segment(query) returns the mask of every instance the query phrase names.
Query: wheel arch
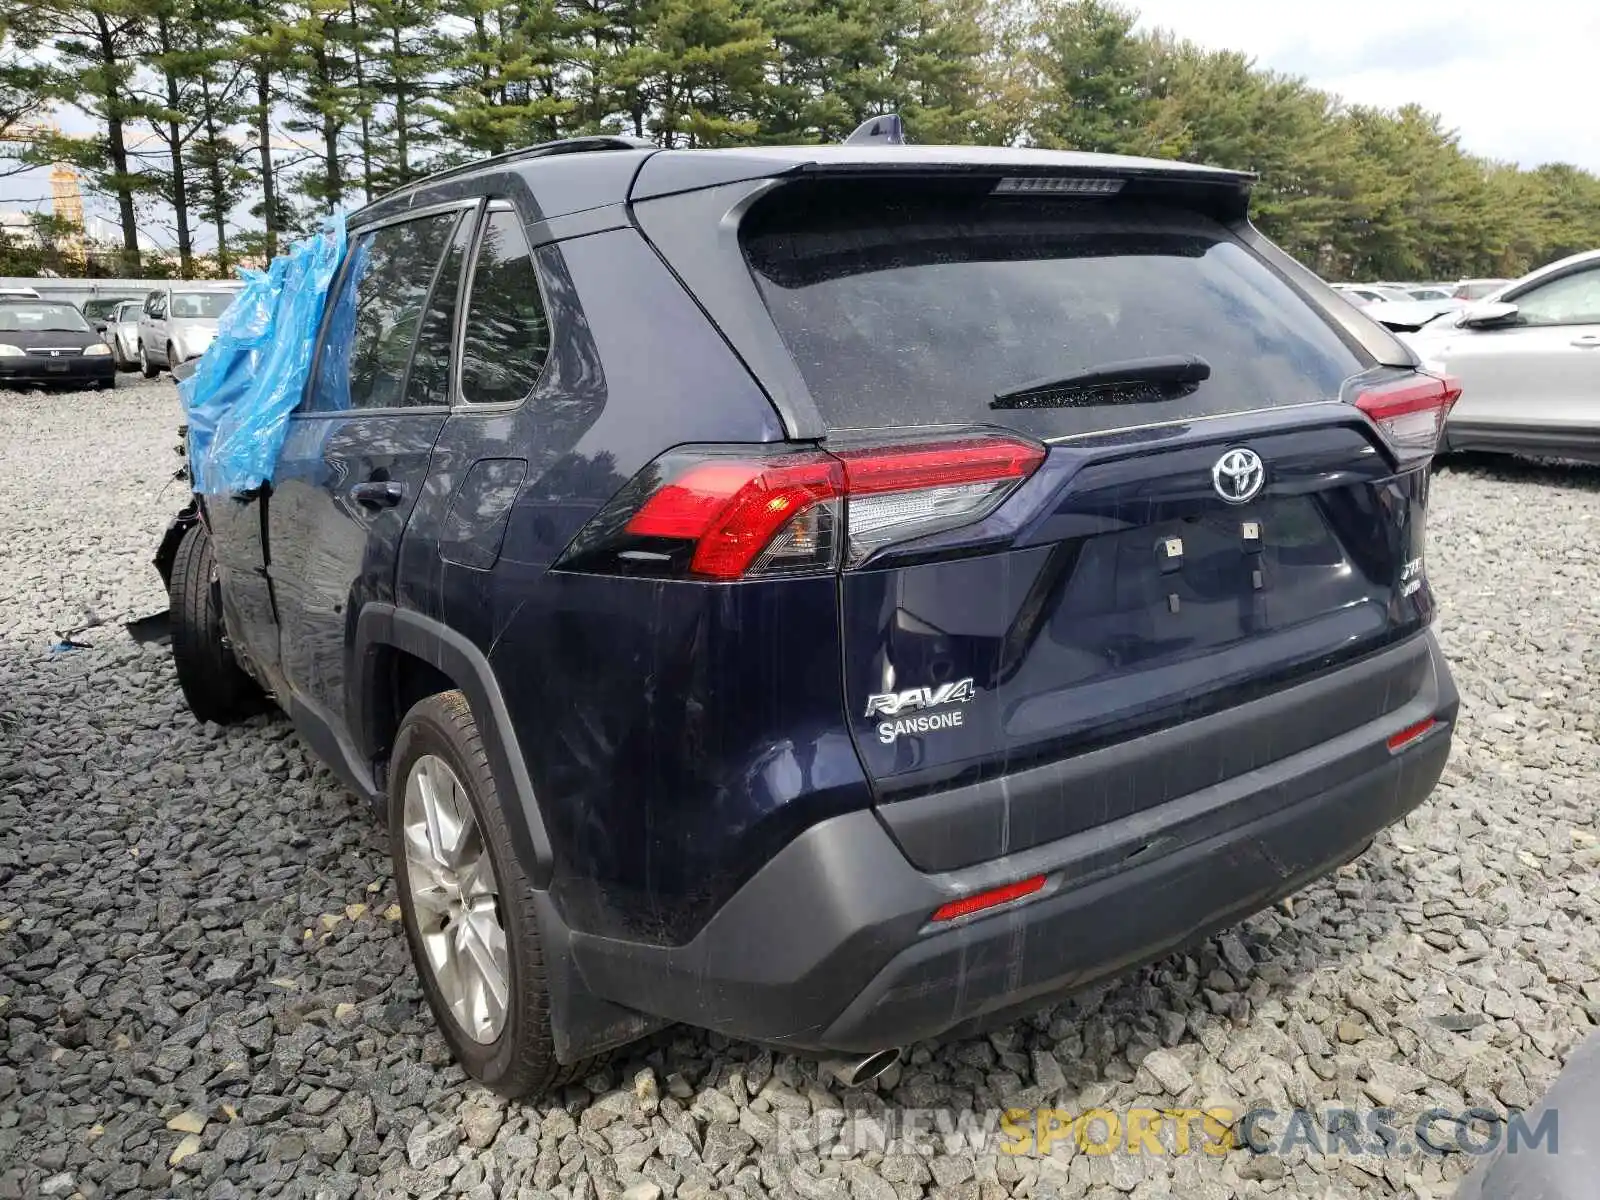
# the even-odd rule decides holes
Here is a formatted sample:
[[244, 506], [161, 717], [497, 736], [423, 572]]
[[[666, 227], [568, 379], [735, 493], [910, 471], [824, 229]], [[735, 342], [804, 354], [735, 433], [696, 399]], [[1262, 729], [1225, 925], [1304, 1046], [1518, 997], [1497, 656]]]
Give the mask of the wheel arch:
[[153, 562], [165, 588], [170, 588], [172, 572], [178, 548], [189, 529], [201, 519], [199, 501], [193, 499], [170, 522], [158, 546]]
[[356, 623], [352, 652], [350, 698], [351, 731], [367, 762], [386, 762], [398, 727], [410, 705], [427, 695], [454, 688], [463, 692], [481, 734], [498, 791], [515, 802], [508, 807], [508, 825], [533, 887], [548, 889], [554, 866], [551, 845], [514, 728], [492, 668], [482, 651], [458, 631], [416, 612], [377, 602], [364, 606]]

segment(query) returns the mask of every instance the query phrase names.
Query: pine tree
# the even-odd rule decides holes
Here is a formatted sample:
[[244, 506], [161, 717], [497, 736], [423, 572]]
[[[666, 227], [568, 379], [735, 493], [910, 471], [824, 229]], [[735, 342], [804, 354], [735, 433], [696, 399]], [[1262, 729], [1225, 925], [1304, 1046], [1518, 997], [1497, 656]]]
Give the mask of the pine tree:
[[282, 81], [294, 57], [295, 44], [292, 31], [286, 26], [280, 0], [231, 0], [239, 31], [230, 48], [238, 62], [248, 70], [242, 112], [251, 129], [262, 198], [254, 213], [263, 223], [260, 252], [268, 260], [278, 253], [280, 236], [290, 225], [293, 218], [279, 183], [279, 165], [273, 149], [273, 117], [284, 94]]
[[436, 0], [368, 0], [373, 76], [372, 87], [381, 102], [373, 132], [377, 142], [378, 182], [382, 190], [398, 186], [420, 174], [419, 161], [439, 139], [425, 103], [439, 63], [439, 46], [432, 33], [440, 14]]
[[188, 153], [195, 178], [194, 194], [197, 214], [211, 225], [216, 243], [216, 259], [219, 273], [226, 278], [233, 262], [228, 233], [230, 214], [248, 195], [255, 174], [244, 166], [247, 151], [233, 139], [230, 131], [242, 112], [241, 95], [249, 77], [245, 67], [231, 63], [225, 68], [214, 66], [200, 77], [199, 126]]
[[987, 58], [992, 33], [984, 28], [985, 0], [916, 0], [912, 26], [905, 32], [897, 49], [894, 78], [902, 98], [895, 102], [906, 123], [909, 139], [926, 143], [991, 143], [1006, 140], [1007, 119], [993, 88], [995, 64]]
[[1046, 0], [1034, 24], [1030, 57], [1036, 80], [1035, 108], [1030, 124], [1031, 141], [1040, 146], [1098, 152], [1136, 152], [1143, 147], [1153, 111], [1150, 73], [1151, 41], [1132, 33], [1137, 14], [1104, 0]]
[[11, 35], [22, 49], [41, 51], [48, 59], [42, 83], [44, 97], [72, 104], [90, 115], [100, 130], [88, 138], [59, 138], [39, 147], [44, 155], [72, 162], [88, 177], [91, 188], [114, 196], [122, 235], [122, 271], [136, 276], [141, 259], [135, 198], [148, 184], [129, 153], [128, 125], [139, 109], [130, 89], [146, 30], [145, 5], [138, 0], [40, 0], [11, 14]]
[[286, 6], [287, 33], [293, 47], [289, 60], [287, 99], [295, 113], [285, 126], [292, 132], [311, 135], [319, 143], [316, 164], [296, 178], [299, 191], [312, 202], [314, 209], [331, 212], [342, 206], [355, 183], [345, 167], [345, 141], [349, 128], [359, 125], [362, 98], [355, 85], [354, 47], [362, 35], [351, 26], [347, 0], [295, 0]]
[[552, 0], [444, 0], [440, 13], [465, 25], [466, 33], [442, 38], [436, 46], [444, 79], [436, 98], [421, 107], [439, 126], [442, 135], [470, 154], [497, 154], [514, 147], [560, 137], [561, 119], [573, 105], [558, 95], [556, 74], [559, 36], [564, 23]]
[[636, 93], [651, 114], [647, 133], [666, 146], [712, 146], [748, 141], [757, 131], [756, 106], [771, 42], [759, 19], [742, 8], [738, 0], [660, 0], [648, 8], [641, 44], [624, 54], [617, 64], [620, 72], [637, 81]]
[[150, 11], [149, 41], [143, 59], [144, 85], [133, 88], [134, 112], [148, 126], [164, 160], [145, 169], [150, 192], [164, 200], [174, 216], [180, 278], [192, 278], [195, 272], [190, 215], [190, 183], [186, 157], [188, 146], [200, 128], [201, 82], [214, 63], [212, 32], [203, 10], [197, 10], [186, 0], [159, 0]]
[[758, 10], [773, 36], [775, 50], [763, 108], [760, 141], [838, 142], [869, 116], [905, 107], [904, 82], [895, 78], [896, 55], [907, 32], [916, 28], [916, 0], [824, 0], [814, 4], [801, 0], [761, 0]]

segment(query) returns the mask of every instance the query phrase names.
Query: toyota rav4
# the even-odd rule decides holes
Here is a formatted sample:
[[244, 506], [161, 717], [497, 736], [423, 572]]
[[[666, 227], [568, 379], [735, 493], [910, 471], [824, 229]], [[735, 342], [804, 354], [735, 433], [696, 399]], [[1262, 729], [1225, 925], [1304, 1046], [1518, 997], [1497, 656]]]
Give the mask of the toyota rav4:
[[994, 1023], [1199, 940], [1334, 870], [1426, 797], [1446, 762], [1458, 698], [1434, 638], [1423, 542], [1431, 453], [1456, 389], [1265, 239], [1248, 221], [1249, 176], [1181, 163], [1032, 150], [869, 145], [681, 151], [601, 137], [532, 147], [410, 184], [353, 214], [306, 388], [269, 484], [246, 494], [197, 497], [170, 527], [157, 560], [171, 590], [177, 677], [196, 717], [226, 723], [274, 702], [343, 781], [387, 816], [403, 922], [426, 996], [456, 1057], [473, 1076], [509, 1094], [541, 1090], [573, 1076], [590, 1056], [675, 1021], [809, 1053], [858, 1056], [867, 1075], [907, 1043]]

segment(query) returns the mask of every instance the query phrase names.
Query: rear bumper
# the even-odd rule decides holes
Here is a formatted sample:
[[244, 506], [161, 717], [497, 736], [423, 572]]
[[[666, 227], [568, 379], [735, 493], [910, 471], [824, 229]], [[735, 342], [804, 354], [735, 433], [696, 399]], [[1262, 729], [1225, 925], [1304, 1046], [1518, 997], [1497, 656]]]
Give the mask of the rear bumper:
[[113, 355], [76, 355], [53, 358], [37, 354], [0, 358], [0, 383], [66, 383], [70, 382], [91, 383], [113, 379], [117, 370]]
[[[1374, 834], [1418, 805], [1435, 786], [1448, 755], [1458, 696], [1431, 633], [1423, 635], [1431, 668], [1421, 689], [1400, 709], [1309, 749], [1143, 811], [961, 870], [924, 873], [911, 864], [874, 812], [857, 812], [826, 820], [807, 830], [758, 871], [687, 945], [650, 946], [566, 930], [574, 967], [588, 992], [633, 1010], [750, 1039], [815, 1051], [864, 1052], [922, 1040], [1032, 1007], [1170, 952], [1279, 900], [1359, 853]], [[934, 927], [928, 917], [940, 904], [987, 888], [1043, 874], [1044, 889], [1009, 906]], [[1430, 717], [1437, 725], [1398, 751], [1388, 749], [1387, 738]], [[1336, 699], [1343, 671], [1300, 686], [1325, 688]], [[1094, 795], [1091, 781], [1076, 780], [1061, 802]], [[1415, 641], [1385, 654], [1417, 653]]]
[[1451, 419], [1447, 424], [1444, 441], [1446, 451], [1482, 451], [1579, 459], [1590, 462], [1600, 462], [1600, 421], [1589, 427], [1520, 424]]

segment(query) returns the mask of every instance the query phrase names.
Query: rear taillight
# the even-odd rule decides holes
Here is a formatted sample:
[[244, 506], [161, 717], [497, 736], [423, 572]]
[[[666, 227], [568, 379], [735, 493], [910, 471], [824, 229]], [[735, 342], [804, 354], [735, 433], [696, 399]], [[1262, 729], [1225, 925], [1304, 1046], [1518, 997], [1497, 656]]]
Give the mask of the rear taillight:
[[649, 496], [624, 526], [627, 536], [692, 543], [689, 573], [727, 580], [748, 573], [774, 574], [832, 564], [843, 472], [838, 461], [820, 452], [787, 455], [776, 461], [715, 458], [694, 464]]
[[1000, 436], [983, 435], [943, 441], [840, 450], [837, 455], [844, 465], [848, 502], [845, 565], [856, 565], [886, 545], [973, 522], [994, 509], [1000, 501], [1035, 470], [1044, 457], [1044, 449], [1033, 443]]
[[668, 453], [642, 470], [584, 530], [556, 564], [564, 569], [724, 580], [826, 571], [859, 564], [887, 545], [976, 522], [994, 510], [1043, 461], [1045, 450], [1035, 443], [1000, 434], [976, 434], [888, 444], [856, 444], [837, 450], [772, 451], [753, 447], [685, 447]]
[[1404, 457], [1433, 454], [1451, 407], [1461, 394], [1461, 388], [1453, 378], [1418, 373], [1395, 380], [1365, 387], [1355, 396], [1354, 404], [1374, 421], [1392, 447]]

